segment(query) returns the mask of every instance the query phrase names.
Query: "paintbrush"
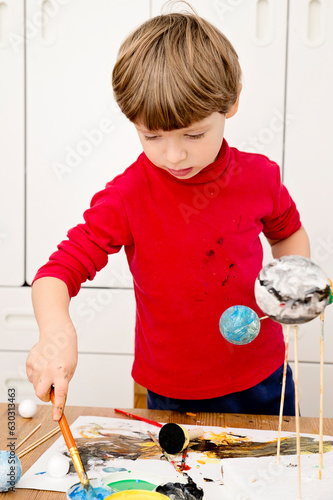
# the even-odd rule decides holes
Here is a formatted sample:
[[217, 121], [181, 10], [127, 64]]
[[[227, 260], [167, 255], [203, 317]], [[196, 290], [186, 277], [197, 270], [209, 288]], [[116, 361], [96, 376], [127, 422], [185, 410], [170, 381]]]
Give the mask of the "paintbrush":
[[150, 420], [146, 418], [142, 417], [138, 415], [133, 414], [126, 412], [126, 411], [115, 408], [114, 411], [118, 413], [120, 413], [137, 420], [145, 422], [150, 424], [161, 428], [163, 425], [158, 422]]
[[164, 450], [162, 448], [159, 442], [155, 436], [149, 431], [147, 431], [149, 436], [160, 450], [169, 463], [174, 467], [176, 471], [182, 474], [185, 474], [172, 459], [168, 453]]
[[[88, 477], [81, 460], [80, 455], [68, 423], [63, 412], [59, 422], [58, 422], [66, 444], [74, 465], [76, 471], [80, 480], [81, 485], [89, 498], [97, 498], [97, 496], [89, 481]], [[50, 396], [53, 406], [55, 401], [54, 398], [54, 387], [51, 388]]]

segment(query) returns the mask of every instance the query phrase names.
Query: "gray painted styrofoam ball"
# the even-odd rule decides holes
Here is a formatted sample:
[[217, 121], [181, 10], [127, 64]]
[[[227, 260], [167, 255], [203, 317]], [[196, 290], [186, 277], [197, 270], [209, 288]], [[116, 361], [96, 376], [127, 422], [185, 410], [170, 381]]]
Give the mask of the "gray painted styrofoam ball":
[[258, 305], [267, 316], [279, 323], [286, 324], [300, 324], [308, 322], [323, 312], [330, 299], [330, 283], [325, 273], [314, 263], [311, 260], [304, 257], [291, 255], [293, 256], [284, 256], [271, 262], [260, 271], [255, 283], [255, 296]]

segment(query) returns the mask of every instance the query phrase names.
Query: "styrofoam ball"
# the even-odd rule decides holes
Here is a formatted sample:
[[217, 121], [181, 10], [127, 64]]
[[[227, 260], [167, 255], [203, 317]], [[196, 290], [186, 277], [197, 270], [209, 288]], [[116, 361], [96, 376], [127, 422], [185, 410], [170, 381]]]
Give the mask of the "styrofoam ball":
[[50, 457], [47, 463], [47, 467], [46, 468], [48, 475], [54, 478], [59, 478], [63, 477], [68, 473], [70, 465], [68, 458], [64, 455], [60, 453], [58, 453]]
[[9, 490], [13, 490], [16, 484], [21, 477], [22, 473], [22, 469], [21, 464], [19, 458], [15, 455], [14, 451], [4, 451], [0, 450], [0, 492], [5, 492]]
[[24, 418], [31, 418], [36, 414], [37, 410], [37, 406], [36, 402], [30, 399], [24, 399], [19, 405], [19, 414]]

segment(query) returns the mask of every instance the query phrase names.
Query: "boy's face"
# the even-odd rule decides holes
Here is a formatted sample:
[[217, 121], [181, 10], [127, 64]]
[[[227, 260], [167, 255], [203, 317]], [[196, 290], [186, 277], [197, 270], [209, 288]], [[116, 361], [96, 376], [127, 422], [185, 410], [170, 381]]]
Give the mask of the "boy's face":
[[135, 123], [136, 128], [144, 151], [151, 162], [158, 167], [167, 171], [175, 177], [183, 179], [188, 179], [194, 176], [207, 166], [215, 161], [222, 145], [226, 116], [215, 112], [200, 122], [195, 122], [187, 128], [177, 129], [166, 132], [161, 130], [153, 131], [148, 130], [139, 122]]

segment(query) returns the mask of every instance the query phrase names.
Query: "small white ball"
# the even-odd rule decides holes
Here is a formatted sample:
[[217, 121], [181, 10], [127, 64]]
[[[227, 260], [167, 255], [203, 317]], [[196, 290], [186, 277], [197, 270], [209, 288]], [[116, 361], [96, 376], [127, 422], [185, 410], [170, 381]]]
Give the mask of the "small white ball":
[[37, 406], [36, 402], [30, 399], [24, 399], [19, 405], [19, 414], [24, 418], [31, 418], [36, 414], [37, 410]]
[[62, 478], [68, 473], [70, 465], [68, 458], [60, 453], [57, 453], [50, 458], [47, 463], [47, 467], [46, 468], [48, 475], [54, 478]]

